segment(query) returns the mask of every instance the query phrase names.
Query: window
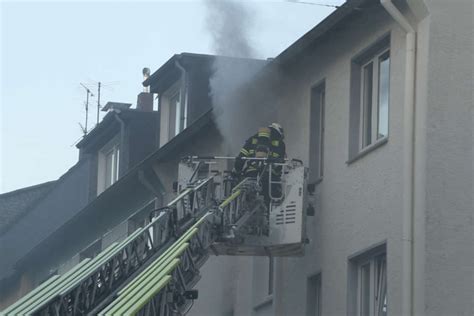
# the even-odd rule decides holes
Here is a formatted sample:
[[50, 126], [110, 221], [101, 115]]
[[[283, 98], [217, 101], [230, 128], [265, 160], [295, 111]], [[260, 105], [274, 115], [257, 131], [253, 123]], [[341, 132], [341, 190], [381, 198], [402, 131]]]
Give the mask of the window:
[[362, 255], [355, 259], [351, 260], [352, 278], [351, 289], [352, 300], [349, 304], [352, 310], [354, 315], [361, 316], [387, 316], [387, 264], [385, 246], [383, 246], [383, 250], [379, 246], [377, 250], [372, 250], [367, 254]]
[[308, 278], [307, 283], [307, 303], [306, 316], [321, 316], [321, 274], [317, 274]]
[[268, 257], [258, 256], [253, 259], [253, 290], [254, 308], [258, 308], [262, 305], [271, 304], [272, 297], [274, 292], [274, 257]]
[[180, 121], [179, 122], [180, 110], [181, 106], [180, 105], [180, 95], [179, 91], [174, 94], [174, 95], [170, 97], [169, 106], [170, 104], [170, 111], [169, 124], [170, 128], [169, 135], [170, 133], [170, 138], [178, 134], [179, 133], [179, 129]]
[[169, 127], [170, 125], [170, 131], [169, 133], [171, 137], [178, 135], [186, 126], [186, 122], [187, 110], [184, 106], [184, 102], [181, 102], [180, 91], [177, 91], [170, 99], [170, 119], [169, 117], [170, 122]]
[[370, 47], [353, 60], [351, 72], [351, 104], [350, 111], [349, 160], [364, 153], [369, 149], [374, 148], [379, 144], [385, 143], [389, 133], [389, 97], [390, 75], [390, 51], [389, 47], [390, 37], [387, 36]]
[[120, 150], [118, 144], [115, 144], [109, 151], [105, 153], [105, 188], [107, 188], [117, 181], [119, 173], [119, 162]]
[[274, 290], [274, 261], [273, 257], [269, 256], [268, 259], [268, 266], [269, 264], [268, 273], [268, 289], [267, 291], [268, 295], [272, 295]]
[[120, 145], [119, 138], [115, 137], [99, 151], [98, 156], [98, 195], [118, 180], [120, 172]]
[[274, 281], [274, 261], [273, 257], [254, 257], [253, 282], [252, 292], [253, 302], [253, 315], [273, 315], [273, 303]]
[[162, 94], [159, 99], [160, 107], [160, 146], [162, 146], [185, 129], [187, 125], [187, 98], [185, 90], [183, 86], [183, 80], [178, 80]]
[[362, 67], [361, 76], [361, 94], [362, 98], [361, 102], [362, 106], [361, 117], [361, 132], [360, 149], [367, 147], [378, 140], [388, 136], [388, 113], [389, 91], [389, 59], [390, 61], [389, 51], [386, 51], [381, 54], [376, 56]]
[[324, 83], [311, 89], [310, 122], [310, 183], [319, 182], [323, 176], [323, 157], [324, 135], [324, 117], [325, 95], [325, 88]]

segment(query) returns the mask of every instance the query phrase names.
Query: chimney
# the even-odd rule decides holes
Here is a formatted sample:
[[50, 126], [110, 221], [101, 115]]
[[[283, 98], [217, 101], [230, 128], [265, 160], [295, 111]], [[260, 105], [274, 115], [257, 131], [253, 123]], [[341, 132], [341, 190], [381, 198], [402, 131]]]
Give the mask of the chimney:
[[[153, 95], [150, 91], [149, 86], [144, 86], [144, 91], [137, 95], [137, 106], [136, 108], [143, 111], [149, 111], [149, 112], [153, 111]], [[142, 73], [145, 81], [150, 77], [150, 69], [146, 67], [142, 69]]]
[[137, 99], [137, 104], [136, 108], [139, 110], [146, 111], [150, 112], [153, 111], [153, 94], [148, 92], [142, 92], [138, 94]]

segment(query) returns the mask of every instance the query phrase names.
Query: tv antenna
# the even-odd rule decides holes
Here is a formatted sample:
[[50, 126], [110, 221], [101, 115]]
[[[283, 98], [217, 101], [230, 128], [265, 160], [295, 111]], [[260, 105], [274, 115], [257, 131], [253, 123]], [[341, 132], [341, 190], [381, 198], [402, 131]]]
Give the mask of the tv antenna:
[[[97, 88], [97, 95], [96, 93], [97, 99], [97, 106], [96, 121], [96, 125], [98, 125], [100, 120], [100, 110], [103, 108], [101, 104], [101, 98], [103, 90], [104, 89], [108, 90], [112, 88], [110, 87], [119, 83], [119, 81], [104, 82], [100, 81], [95, 81], [91, 80], [91, 82], [83, 84], [81, 83], [82, 86], [86, 89], [88, 89], [88, 87], [91, 87], [91, 89], [94, 89], [90, 86], [96, 86]], [[90, 96], [94, 96], [91, 92]]]
[[[87, 87], [82, 83], [79, 84], [86, 90], [86, 100], [85, 107], [86, 113], [85, 122], [85, 126], [80, 125], [83, 132], [84, 136], [87, 134], [88, 128], [88, 117], [89, 99], [90, 95], [91, 97], [94, 96], [88, 87]], [[99, 86], [100, 88], [100, 85]]]
[[101, 106], [100, 105], [101, 82], [99, 80], [98, 85], [98, 91], [97, 108], [97, 116], [96, 125], [100, 124], [99, 123], [99, 115]]

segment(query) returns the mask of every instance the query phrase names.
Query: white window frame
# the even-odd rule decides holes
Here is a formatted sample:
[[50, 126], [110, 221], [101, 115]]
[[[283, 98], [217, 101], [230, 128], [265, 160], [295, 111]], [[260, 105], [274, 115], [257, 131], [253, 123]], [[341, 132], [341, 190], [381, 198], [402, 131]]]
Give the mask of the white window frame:
[[[182, 80], [178, 80], [160, 96], [160, 102], [160, 127], [160, 146], [162, 146], [180, 133], [187, 127], [187, 120], [188, 112], [186, 98], [187, 100], [186, 93]], [[178, 102], [173, 102], [176, 98]], [[179, 107], [175, 107], [177, 103]]]
[[[387, 265], [386, 252], [378, 252], [357, 261], [356, 274], [357, 272], [356, 303], [356, 311], [355, 315], [360, 316], [387, 316], [387, 310], [386, 302], [387, 296]], [[369, 268], [369, 297], [368, 306], [369, 310], [365, 312], [362, 310], [363, 306], [363, 294], [364, 290], [363, 288], [364, 284], [363, 279], [364, 275], [363, 270], [367, 265]], [[384, 302], [379, 302], [380, 297], [383, 293]], [[377, 265], [382, 262], [382, 266]]]
[[[382, 36], [371, 45], [365, 48], [351, 59], [349, 116], [348, 155], [347, 164], [351, 164], [376, 149], [387, 143], [389, 139], [390, 104], [391, 58], [390, 54], [391, 48], [391, 37], [389, 33]], [[368, 64], [372, 65], [371, 86], [364, 85], [364, 69]], [[367, 102], [364, 105], [364, 90], [370, 90], [370, 96], [365, 99], [370, 100], [372, 107], [370, 111], [371, 120], [367, 122]], [[386, 55], [388, 62], [383, 64], [383, 68], [378, 66], [384, 59], [380, 58]], [[383, 137], [378, 137], [378, 128], [382, 127]], [[379, 78], [383, 78], [387, 85], [379, 85]], [[380, 73], [379, 69], [386, 69], [388, 72], [382, 72], [383, 76]], [[370, 141], [364, 138], [364, 135], [370, 135]], [[370, 133], [368, 129], [368, 123], [371, 123]], [[379, 124], [379, 114], [380, 112], [380, 121], [384, 124]], [[380, 90], [384, 93], [379, 95]], [[379, 107], [384, 110], [379, 111]], [[364, 114], [365, 107], [366, 113]]]
[[171, 95], [169, 99], [170, 109], [170, 115], [169, 119], [170, 123], [173, 122], [173, 124], [170, 124], [170, 127], [173, 126], [173, 128], [170, 128], [170, 139], [179, 134], [181, 130], [180, 131], [181, 119], [181, 110], [182, 108], [181, 103], [182, 105], [181, 98], [181, 93], [178, 89], [178, 91], [176, 91]]
[[[389, 118], [389, 113], [387, 115], [387, 134], [379, 138], [379, 130], [380, 122], [379, 118], [380, 98], [380, 64], [386, 55], [389, 60], [388, 88], [389, 87], [388, 95], [390, 95], [390, 48], [384, 48], [360, 66], [360, 106], [359, 151], [360, 151], [380, 141], [387, 139], [389, 134], [388, 130]], [[371, 110], [367, 111], [366, 93], [365, 69], [371, 65], [372, 67], [371, 82], [369, 99], [371, 106]], [[365, 136], [367, 132], [367, 126], [368, 122], [367, 117], [370, 113], [370, 138], [369, 142]], [[388, 113], [390, 106], [390, 102], [388, 102]]]
[[[120, 168], [121, 152], [120, 139], [118, 135], [112, 139], [104, 146], [99, 150], [98, 155], [98, 176], [97, 191], [98, 195], [104, 191], [119, 179], [120, 175]], [[107, 178], [107, 156], [112, 153], [112, 169], [110, 173], [111, 177], [109, 184], [106, 178]]]

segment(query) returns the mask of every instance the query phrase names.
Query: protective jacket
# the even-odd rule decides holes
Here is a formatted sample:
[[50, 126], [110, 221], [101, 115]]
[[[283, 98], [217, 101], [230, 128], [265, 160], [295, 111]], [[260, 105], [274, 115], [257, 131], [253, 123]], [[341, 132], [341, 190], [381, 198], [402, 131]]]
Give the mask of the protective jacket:
[[[246, 176], [255, 176], [258, 170], [257, 163], [247, 161], [239, 158], [247, 157], [248, 158], [272, 158], [277, 159], [286, 157], [285, 143], [279, 133], [272, 129], [267, 127], [258, 129], [258, 133], [247, 139], [238, 156], [235, 162], [234, 168], [237, 173], [242, 173]], [[281, 175], [281, 167], [273, 167], [272, 170], [274, 175], [279, 176]]]

